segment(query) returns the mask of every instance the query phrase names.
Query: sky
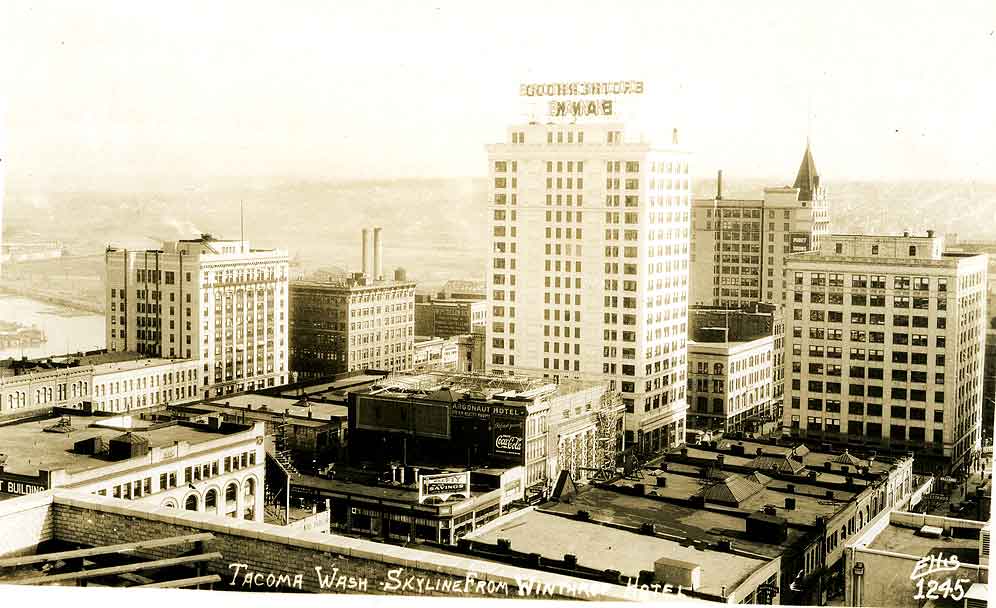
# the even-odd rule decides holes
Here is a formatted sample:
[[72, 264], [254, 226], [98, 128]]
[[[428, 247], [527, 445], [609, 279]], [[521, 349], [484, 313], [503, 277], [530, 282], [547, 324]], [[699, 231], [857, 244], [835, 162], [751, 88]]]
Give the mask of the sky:
[[723, 168], [725, 178], [794, 177], [808, 136], [823, 179], [946, 179], [996, 183], [996, 121], [993, 116], [996, 62], [996, 1], [712, 2], [702, 0], [641, 2], [258, 2], [0, 2], [0, 145], [9, 184], [47, 181], [91, 186], [105, 180], [193, 180], [216, 176], [327, 179], [478, 176], [487, 174], [485, 144], [504, 140], [506, 126], [521, 119], [520, 83], [580, 80], [643, 80], [646, 92], [640, 107], [663, 133], [677, 127], [683, 144], [693, 151], [692, 173], [708, 177]]

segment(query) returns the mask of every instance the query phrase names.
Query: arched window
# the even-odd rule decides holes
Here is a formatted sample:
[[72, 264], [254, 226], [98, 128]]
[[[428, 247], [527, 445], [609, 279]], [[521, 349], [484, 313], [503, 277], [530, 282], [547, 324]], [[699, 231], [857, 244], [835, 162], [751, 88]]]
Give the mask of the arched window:
[[215, 512], [217, 509], [217, 500], [218, 494], [216, 490], [210, 488], [205, 496], [205, 511]]
[[255, 490], [255, 480], [252, 478], [248, 478], [244, 484], [244, 497], [248, 499], [254, 498]]
[[226, 505], [233, 503], [237, 501], [237, 485], [233, 482], [228, 485], [225, 490], [225, 501]]
[[78, 383], [74, 383], [72, 387], [72, 397], [77, 397], [78, 385]]
[[198, 511], [198, 499], [197, 495], [193, 494], [186, 498], [185, 505], [185, 509], [189, 511]]
[[41, 402], [41, 391], [40, 389], [36, 389], [36, 398], [35, 403], [37, 404]]
[[714, 374], [719, 375], [723, 373], [724, 366], [720, 363], [715, 363], [714, 366]]

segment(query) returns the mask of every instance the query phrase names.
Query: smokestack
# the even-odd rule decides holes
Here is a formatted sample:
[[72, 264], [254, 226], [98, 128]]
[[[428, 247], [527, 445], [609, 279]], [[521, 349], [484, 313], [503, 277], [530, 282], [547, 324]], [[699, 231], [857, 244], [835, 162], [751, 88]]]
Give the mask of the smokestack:
[[381, 237], [382, 227], [373, 227], [373, 246], [374, 250], [373, 254], [374, 280], [382, 280], [383, 276], [383, 270], [382, 266], [383, 262], [383, 245]]
[[678, 130], [677, 128], [673, 128], [672, 135], [672, 144], [677, 145], [678, 143]]
[[717, 191], [716, 200], [722, 200], [722, 170], [719, 170], [717, 180]]
[[368, 252], [369, 248], [369, 230], [365, 227], [362, 231], [362, 273], [367, 276], [370, 276], [369, 256]]

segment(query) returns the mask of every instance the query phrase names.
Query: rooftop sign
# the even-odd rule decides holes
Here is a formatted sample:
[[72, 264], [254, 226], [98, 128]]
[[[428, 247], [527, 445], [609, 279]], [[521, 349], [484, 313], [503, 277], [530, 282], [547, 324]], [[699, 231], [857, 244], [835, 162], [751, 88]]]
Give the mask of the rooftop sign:
[[644, 81], [612, 81], [610, 82], [576, 82], [558, 83], [520, 84], [520, 96], [531, 97], [539, 97], [548, 96], [553, 97], [572, 96], [644, 94]]

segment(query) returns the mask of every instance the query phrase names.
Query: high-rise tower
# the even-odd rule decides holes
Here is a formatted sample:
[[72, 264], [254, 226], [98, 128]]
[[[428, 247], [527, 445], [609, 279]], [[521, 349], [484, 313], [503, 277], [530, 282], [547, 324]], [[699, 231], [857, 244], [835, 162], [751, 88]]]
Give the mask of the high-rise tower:
[[[492, 371], [533, 370], [550, 377], [598, 377], [611, 381], [611, 387], [622, 394], [626, 407], [625, 427], [627, 444], [637, 441], [644, 450], [656, 451], [684, 442], [690, 188], [687, 153], [677, 145], [677, 137], [664, 146], [626, 137], [625, 125], [606, 116], [613, 108], [604, 102], [550, 103], [551, 117], [591, 109], [599, 116], [588, 123], [575, 114], [570, 122], [530, 123], [509, 126], [506, 143], [489, 145], [491, 250], [486, 281], [492, 316], [488, 331], [486, 362]], [[591, 91], [568, 85], [550, 85], [546, 90]]]

